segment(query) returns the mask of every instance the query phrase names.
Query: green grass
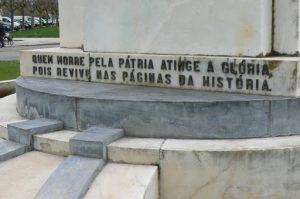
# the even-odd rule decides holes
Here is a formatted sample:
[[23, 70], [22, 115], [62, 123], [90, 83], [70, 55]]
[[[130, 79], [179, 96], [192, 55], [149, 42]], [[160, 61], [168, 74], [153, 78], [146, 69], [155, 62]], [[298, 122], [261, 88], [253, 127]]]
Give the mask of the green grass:
[[20, 75], [20, 65], [19, 61], [0, 61], [0, 81], [6, 80], [15, 79]]
[[15, 38], [58, 38], [59, 36], [59, 27], [57, 26], [48, 26], [46, 27], [36, 27], [31, 29], [25, 30], [14, 31], [12, 34]]

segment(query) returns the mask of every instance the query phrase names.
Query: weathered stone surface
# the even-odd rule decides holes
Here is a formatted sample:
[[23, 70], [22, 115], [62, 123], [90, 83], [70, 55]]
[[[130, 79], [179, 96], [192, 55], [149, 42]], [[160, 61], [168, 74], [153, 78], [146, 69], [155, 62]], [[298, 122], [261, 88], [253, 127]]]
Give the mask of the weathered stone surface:
[[[263, 58], [235, 57], [202, 56], [180, 55], [132, 54], [89, 53], [83, 52], [79, 49], [75, 49], [53, 48], [54, 49], [23, 51], [21, 62], [21, 72], [22, 76], [28, 76], [87, 81], [118, 84], [136, 85], [169, 88], [174, 88], [209, 91], [232, 92], [238, 93], [286, 96], [291, 96], [295, 97], [299, 96], [299, 57], [275, 57]], [[38, 68], [36, 62], [42, 62], [43, 66]]]
[[89, 57], [87, 52], [83, 52], [79, 49], [52, 48], [42, 49], [22, 51], [21, 54], [20, 60], [21, 76], [31, 76], [49, 78], [67, 79], [72, 80], [89, 81], [90, 77], [89, 68]]
[[79, 0], [60, 0], [58, 1], [59, 5], [59, 12], [60, 34], [60, 45], [61, 47], [72, 48], [80, 48], [83, 44], [83, 40], [84, 22], [83, 7], [85, 1]]
[[160, 157], [159, 158], [160, 150], [160, 149], [164, 141], [164, 139], [139, 138], [133, 138], [127, 137], [116, 141], [108, 145], [108, 160], [112, 161], [113, 162], [117, 162], [131, 164], [139, 164], [154, 165], [158, 165]]
[[212, 198], [225, 199], [232, 198], [245, 199], [278, 198], [282, 199], [286, 198], [293, 199], [297, 199], [300, 193], [299, 184], [300, 175], [299, 171], [300, 155], [300, 136], [287, 137], [259, 139], [241, 140], [168, 140], [163, 144], [160, 166], [160, 185], [161, 199], [203, 198]]
[[0, 166], [0, 190], [1, 194], [0, 198], [7, 199], [32, 199], [36, 194], [40, 188], [47, 179], [50, 174], [56, 169], [63, 159], [62, 157], [47, 154], [38, 152], [30, 152], [23, 155], [1, 163]]
[[299, 26], [300, 18], [299, 0], [275, 0], [274, 3], [274, 50], [279, 53], [284, 54], [291, 54], [289, 55], [299, 54], [300, 48], [299, 32], [300, 30]]
[[82, 198], [99, 172], [102, 168], [105, 162], [101, 159], [96, 159], [88, 158], [77, 156], [70, 156], [65, 159], [59, 167], [55, 170], [42, 187], [39, 191], [35, 198], [38, 199], [72, 199], [78, 199]]
[[[57, 80], [22, 77], [17, 80], [18, 88], [21, 92], [25, 93], [30, 91], [31, 95], [22, 95], [18, 101], [18, 106], [20, 111], [24, 105], [35, 98], [40, 99], [37, 105], [33, 104], [25, 108], [36, 111], [40, 117], [43, 116], [44, 108], [43, 104], [48, 104], [48, 110], [55, 110], [55, 114], [58, 120], [63, 116], [68, 117], [68, 110], [72, 110], [72, 117], [75, 118], [69, 128], [77, 129], [81, 131], [93, 126], [120, 128], [124, 130], [126, 136], [134, 137], [190, 139], [207, 138], [234, 138], [265, 137], [285, 135], [291, 134], [298, 134], [300, 132], [297, 117], [289, 117], [288, 126], [284, 122], [274, 123], [276, 119], [281, 117], [272, 115], [280, 110], [276, 104], [287, 103], [286, 107], [290, 106], [291, 113], [297, 115], [298, 99], [289, 97], [279, 97], [206, 92], [197, 92], [186, 90], [150, 88], [149, 87], [123, 86], [105, 84]], [[51, 99], [67, 97], [68, 99], [63, 106], [59, 103], [51, 103]], [[29, 113], [19, 111], [21, 114], [26, 115]], [[76, 100], [76, 106], [72, 105]], [[55, 89], [52, 85], [55, 84]]]
[[21, 144], [13, 142], [7, 141], [3, 141], [5, 140], [0, 139], [0, 162], [2, 162], [10, 159], [23, 154], [26, 152], [26, 145]]
[[33, 135], [38, 134], [40, 134], [60, 130], [64, 127], [62, 122], [48, 119], [35, 119], [37, 120], [32, 120], [21, 122], [16, 123], [8, 124], [8, 137], [10, 141], [12, 141], [20, 143], [26, 145], [30, 148], [32, 147], [33, 143], [32, 144], [33, 136]]
[[96, 127], [92, 127], [79, 134], [75, 136], [70, 139], [70, 153], [73, 155], [78, 155], [86, 157], [94, 158], [98, 158], [106, 160], [107, 158], [107, 145], [120, 138], [124, 135], [124, 131], [121, 129], [113, 129]]
[[71, 153], [70, 152], [69, 140], [73, 137], [78, 134], [78, 132], [63, 130], [64, 131], [60, 131], [44, 134], [39, 135], [35, 135], [33, 136], [34, 142], [34, 149], [40, 151], [47, 153], [54, 154], [54, 155], [67, 156]]
[[127, 165], [125, 164], [107, 164], [99, 174], [96, 178], [91, 187], [84, 198], [87, 199], [94, 199], [98, 198], [109, 199], [159, 199], [158, 184], [158, 170], [156, 166]]
[[300, 124], [298, 120], [293, 118], [299, 118], [300, 102], [299, 100], [293, 99], [289, 99], [291, 100], [275, 101], [271, 103], [271, 107], [270, 122], [273, 125], [270, 125], [270, 133], [272, 136], [287, 135], [287, 136], [291, 135], [295, 135], [299, 134], [299, 132]]
[[[75, 99], [67, 96], [51, 95], [47, 94], [47, 92], [51, 92], [58, 88], [65, 90], [61, 92], [67, 93], [67, 87], [60, 85], [55, 84], [53, 81], [45, 93], [42, 90], [39, 94], [30, 89], [17, 88], [17, 99], [18, 97], [17, 109], [20, 114], [21, 115], [29, 119], [47, 118], [54, 119], [58, 120], [63, 122], [66, 129], [73, 129], [76, 125], [76, 114], [75, 116], [76, 104]], [[37, 86], [42, 82], [36, 82]], [[14, 103], [14, 109], [16, 106]]]
[[[84, 15], [89, 22], [84, 24], [84, 47], [85, 51], [100, 52], [153, 53], [166, 54], [192, 54], [215, 55], [246, 56], [252, 56], [263, 55], [271, 51], [272, 4], [272, 0], [239, 0], [238, 2], [234, 0], [201, 0], [179, 1], [169, 0], [165, 1], [155, 0], [148, 2], [136, 0], [123, 1], [95, 0], [89, 0], [84, 7]], [[114, 13], [113, 17], [110, 13]]]
[[288, 96], [299, 96], [298, 82], [299, 76], [299, 58], [262, 58], [254, 59], [242, 57], [235, 57], [231, 58], [227, 57], [193, 56], [175, 55], [140, 55], [90, 53], [91, 65], [91, 81], [98, 82], [161, 87], [214, 91], [233, 92], [249, 94], [258, 94]]

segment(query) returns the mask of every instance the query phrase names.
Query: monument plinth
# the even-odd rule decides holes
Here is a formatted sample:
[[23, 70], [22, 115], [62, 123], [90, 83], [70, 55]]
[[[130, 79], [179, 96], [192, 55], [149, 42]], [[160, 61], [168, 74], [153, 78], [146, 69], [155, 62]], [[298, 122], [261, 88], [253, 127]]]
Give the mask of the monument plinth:
[[[296, 150], [288, 154], [290, 158], [287, 162], [284, 151], [288, 145], [281, 146], [281, 139], [292, 139], [300, 134], [299, 116], [300, 112], [300, 78], [299, 0], [197, 0], [183, 1], [179, 0], [153, 1], [130, 0], [126, 1], [92, 0], [60, 0], [60, 32], [61, 44], [60, 48], [44, 49], [25, 51], [21, 53], [21, 77], [17, 81], [17, 109], [20, 114], [29, 118], [37, 118], [44, 117], [63, 121], [65, 128], [82, 131], [94, 126], [119, 128], [124, 130], [125, 136], [148, 138], [179, 139], [170, 141], [171, 145], [159, 154], [158, 164], [161, 168], [161, 198], [198, 198], [212, 195], [225, 198], [277, 198], [276, 193], [267, 195], [258, 187], [265, 186], [264, 181], [274, 182], [271, 190], [283, 190], [279, 198], [285, 197], [295, 199], [300, 190], [298, 185], [283, 178], [277, 179], [272, 172], [262, 172], [272, 164], [283, 165], [283, 170], [291, 175], [297, 170], [290, 169], [296, 165], [297, 141], [290, 147]], [[171, 164], [182, 165], [182, 173], [189, 172], [190, 175], [180, 175], [185, 185], [191, 183], [191, 190], [187, 191], [173, 174], [177, 172]], [[214, 140], [207, 142], [198, 139], [244, 139], [257, 138], [252, 141]], [[262, 176], [263, 183], [253, 180], [252, 176]], [[206, 175], [206, 181], [197, 180], [193, 176], [200, 177]], [[204, 194], [203, 190], [214, 190], [215, 194]], [[255, 164], [259, 166], [261, 174], [255, 173]], [[187, 143], [192, 143], [191, 147], [182, 147]], [[269, 145], [256, 148], [255, 144], [264, 145]], [[219, 176], [223, 179], [222, 184], [218, 180]], [[190, 142], [181, 139], [195, 139]], [[239, 184], [242, 177], [244, 185]], [[285, 135], [285, 138], [273, 138]], [[222, 146], [226, 146], [226, 150], [222, 151]], [[230, 181], [229, 185], [223, 182]]]
[[76, 80], [104, 83], [147, 86], [167, 88], [176, 88], [207, 91], [218, 91], [251, 94], [286, 96], [298, 97], [299, 93], [299, 65], [300, 58], [296, 57], [284, 58], [261, 58], [206, 56], [174, 55], [162, 55], [110, 53], [90, 53], [79, 50], [61, 49], [52, 49], [36, 50], [23, 52], [21, 60], [23, 66], [21, 70], [23, 76], [53, 78], [57, 79]]

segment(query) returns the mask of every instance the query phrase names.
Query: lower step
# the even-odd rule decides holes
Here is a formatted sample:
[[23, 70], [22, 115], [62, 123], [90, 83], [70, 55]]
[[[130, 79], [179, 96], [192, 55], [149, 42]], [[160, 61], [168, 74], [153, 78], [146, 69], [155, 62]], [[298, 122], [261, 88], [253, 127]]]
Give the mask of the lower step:
[[10, 159], [23, 154], [26, 152], [26, 146], [22, 144], [17, 143], [4, 140], [0, 139], [0, 162], [2, 162]]
[[0, 123], [0, 138], [7, 140], [8, 140], [8, 136], [7, 125], [9, 124], [21, 122], [25, 121], [27, 120], [17, 120], [13, 121], [5, 122]]
[[89, 188], [91, 184], [104, 165], [104, 160], [100, 159], [87, 158], [78, 156], [70, 156], [65, 159], [59, 167], [55, 170], [42, 187], [39, 191], [35, 198], [36, 199], [78, 199], [82, 198]]
[[62, 157], [38, 152], [34, 151], [35, 152], [29, 152], [25, 154], [20, 156], [1, 163], [0, 170], [0, 199], [33, 199], [36, 194], [43, 184], [51, 174], [58, 166], [62, 162], [64, 158]]
[[107, 164], [99, 174], [93, 183], [91, 187], [87, 193], [84, 199], [93, 199], [97, 198], [110, 199], [158, 199], [158, 170], [157, 166], [136, 165], [122, 164]]
[[78, 132], [72, 131], [65, 130], [61, 131], [58, 131], [50, 133], [45, 134], [35, 135], [33, 136], [34, 142], [34, 149], [42, 152], [57, 155], [64, 156], [68, 156], [70, 153], [69, 146], [69, 142], [70, 138], [71, 138], [78, 134]]

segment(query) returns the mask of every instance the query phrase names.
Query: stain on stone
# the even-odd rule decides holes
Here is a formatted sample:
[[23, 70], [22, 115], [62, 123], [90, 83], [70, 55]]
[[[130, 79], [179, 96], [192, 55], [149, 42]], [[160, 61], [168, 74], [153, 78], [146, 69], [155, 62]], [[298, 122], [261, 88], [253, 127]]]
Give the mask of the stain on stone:
[[223, 198], [226, 199], [237, 199], [247, 196], [251, 195], [251, 188], [249, 186], [245, 186], [241, 185], [242, 186], [233, 186], [227, 187], [225, 191], [224, 190]]
[[245, 42], [246, 41], [250, 40], [252, 37], [254, 32], [252, 24], [248, 23], [248, 25], [247, 23], [244, 29], [243, 29], [241, 37], [241, 41]]
[[52, 151], [51, 145], [48, 143], [41, 143], [40, 146], [42, 150], [47, 152]]
[[283, 184], [284, 188], [288, 190], [289, 191], [296, 191], [300, 190], [300, 182], [289, 182], [291, 183], [287, 183]]
[[279, 67], [279, 65], [283, 62], [281, 61], [270, 61], [269, 64], [269, 68], [270, 70], [274, 70]]
[[199, 165], [202, 166], [202, 163], [201, 152], [195, 151], [193, 151], [193, 153], [198, 161]]
[[297, 87], [297, 77], [298, 71], [296, 66], [294, 69], [294, 71], [293, 69], [291, 76], [292, 74], [291, 81], [291, 85], [289, 89], [291, 91], [295, 91]]
[[264, 57], [264, 53], [262, 52], [260, 53], [255, 57], [261, 58]]

